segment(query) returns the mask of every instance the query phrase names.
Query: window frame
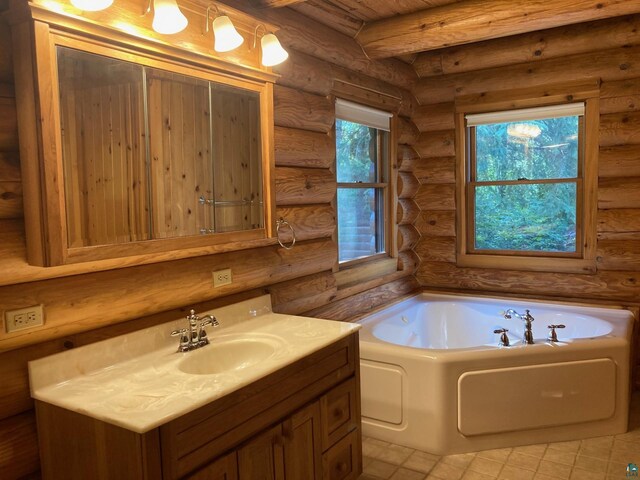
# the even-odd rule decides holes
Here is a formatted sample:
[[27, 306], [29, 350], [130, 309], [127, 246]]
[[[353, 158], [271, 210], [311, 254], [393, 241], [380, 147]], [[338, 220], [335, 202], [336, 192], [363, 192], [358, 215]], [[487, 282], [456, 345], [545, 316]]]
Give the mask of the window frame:
[[[337, 102], [357, 104], [365, 109], [377, 110], [388, 115], [389, 119], [389, 131], [360, 122], [354, 119], [342, 118], [337, 114], [335, 120], [343, 120], [376, 129], [376, 182], [336, 182], [336, 197], [335, 201], [336, 221], [336, 230], [337, 262], [336, 266], [337, 270], [343, 270], [366, 263], [378, 261], [394, 257], [393, 229], [392, 224], [393, 200], [392, 183], [391, 160], [394, 135], [395, 114], [364, 103], [340, 96], [333, 99]], [[354, 189], [371, 188], [380, 190], [382, 199], [376, 200], [376, 210], [381, 209], [382, 213], [379, 227], [383, 236], [382, 246], [383, 251], [362, 257], [348, 260], [340, 261], [338, 190], [342, 189]], [[334, 134], [336, 150], [336, 180], [338, 175], [337, 154], [337, 135]], [[386, 156], [383, 154], [385, 147], [381, 133], [386, 133]]]
[[[456, 176], [457, 231], [456, 262], [459, 267], [490, 268], [512, 270], [577, 273], [591, 274], [596, 272], [597, 165], [599, 142], [599, 83], [576, 86], [560, 86], [543, 91], [517, 90], [506, 92], [496, 92], [483, 96], [463, 97], [456, 100], [455, 116], [457, 169]], [[495, 112], [576, 103], [585, 103], [585, 113], [581, 120], [583, 140], [579, 152], [578, 176], [576, 182], [576, 253], [498, 250], [494, 251], [475, 249], [472, 168], [470, 150], [472, 143], [469, 138], [470, 133], [464, 117], [468, 114]], [[530, 183], [545, 183], [538, 180]], [[514, 180], [512, 184], [523, 184]]]

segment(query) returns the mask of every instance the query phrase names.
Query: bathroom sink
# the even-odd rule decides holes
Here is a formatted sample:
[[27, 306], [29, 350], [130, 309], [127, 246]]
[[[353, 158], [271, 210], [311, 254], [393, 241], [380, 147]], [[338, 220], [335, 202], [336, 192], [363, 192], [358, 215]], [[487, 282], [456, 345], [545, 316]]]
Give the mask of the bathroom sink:
[[244, 335], [219, 337], [213, 339], [210, 344], [198, 350], [186, 353], [185, 358], [178, 365], [178, 369], [186, 374], [207, 375], [219, 374], [247, 368], [269, 359], [275, 355], [282, 343], [271, 337], [265, 336]]

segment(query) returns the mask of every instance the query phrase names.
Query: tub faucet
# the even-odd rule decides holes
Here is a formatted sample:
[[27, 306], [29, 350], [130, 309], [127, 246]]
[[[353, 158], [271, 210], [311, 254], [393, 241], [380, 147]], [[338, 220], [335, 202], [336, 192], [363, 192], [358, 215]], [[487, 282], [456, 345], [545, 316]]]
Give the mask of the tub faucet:
[[205, 328], [207, 326], [219, 326], [218, 320], [213, 316], [207, 315], [202, 318], [195, 314], [195, 310], [191, 309], [190, 314], [186, 317], [189, 323], [189, 327], [187, 328], [179, 329], [171, 332], [171, 336], [179, 336], [180, 338], [179, 352], [184, 352], [196, 349], [209, 344]]
[[534, 321], [534, 317], [530, 314], [530, 310], [526, 309], [524, 314], [520, 314], [513, 309], [509, 309], [503, 313], [503, 317], [507, 319], [511, 319], [513, 317], [519, 318], [525, 322], [525, 329], [523, 339], [523, 343], [528, 344], [534, 344], [533, 338], [532, 327], [532, 322]]

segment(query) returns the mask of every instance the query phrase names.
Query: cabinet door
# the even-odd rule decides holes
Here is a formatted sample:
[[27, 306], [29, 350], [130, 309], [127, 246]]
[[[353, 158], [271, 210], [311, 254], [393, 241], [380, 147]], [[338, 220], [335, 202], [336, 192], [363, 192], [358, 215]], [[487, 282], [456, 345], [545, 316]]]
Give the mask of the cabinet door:
[[283, 428], [285, 440], [284, 448], [285, 468], [285, 475], [288, 480], [307, 480], [320, 479], [322, 475], [320, 408], [319, 402], [315, 402], [300, 410], [283, 422]]
[[238, 469], [236, 452], [232, 452], [208, 465], [194, 474], [188, 477], [189, 480], [238, 480]]
[[260, 434], [248, 443], [238, 449], [237, 453], [238, 457], [238, 476], [239, 480], [284, 480], [284, 441], [282, 433], [282, 424], [279, 424], [274, 427]]

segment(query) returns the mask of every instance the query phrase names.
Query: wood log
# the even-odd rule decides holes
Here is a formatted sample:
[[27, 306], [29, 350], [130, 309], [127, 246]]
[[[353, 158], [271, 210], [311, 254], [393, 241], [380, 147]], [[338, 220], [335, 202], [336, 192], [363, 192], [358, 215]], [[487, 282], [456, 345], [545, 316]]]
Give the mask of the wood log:
[[415, 164], [420, 158], [419, 156], [413, 147], [406, 145], [398, 145], [397, 152], [397, 162], [395, 166], [401, 172], [413, 172]]
[[292, 7], [296, 11], [308, 17], [325, 24], [353, 38], [362, 26], [363, 21], [336, 5], [320, 0], [307, 0], [304, 2], [299, 3]]
[[600, 113], [605, 114], [623, 112], [637, 112], [640, 108], [640, 94], [635, 95], [631, 95], [620, 97], [613, 97], [600, 100]]
[[456, 233], [456, 211], [440, 211], [426, 210], [423, 208], [417, 220], [414, 225], [415, 225], [422, 237], [429, 236], [451, 236], [455, 237]]
[[640, 145], [620, 145], [600, 148], [599, 157], [598, 173], [599, 177], [615, 177], [636, 176], [640, 177]]
[[354, 321], [355, 317], [359, 317], [371, 311], [377, 307], [396, 299], [400, 296], [413, 292], [417, 289], [418, 285], [413, 276], [405, 276], [395, 281], [373, 288], [363, 292], [332, 303], [325, 307], [321, 307], [307, 312], [307, 315], [321, 318], [348, 321]]
[[419, 266], [420, 260], [416, 253], [412, 250], [409, 250], [398, 253], [398, 270], [403, 271], [409, 272], [412, 274], [414, 274]]
[[15, 88], [13, 83], [8, 83], [0, 82], [0, 97], [5, 98], [15, 98]]
[[442, 184], [455, 183], [456, 157], [450, 156], [452, 157], [442, 157], [424, 158], [417, 162], [414, 171], [415, 174], [421, 184], [426, 184], [430, 183], [435, 184]]
[[420, 239], [414, 250], [421, 260], [429, 262], [433, 261], [440, 262], [448, 262], [455, 263], [456, 259], [456, 237], [434, 236], [425, 236]]
[[357, 264], [344, 267], [343, 266], [335, 273], [336, 283], [341, 292], [355, 285], [360, 285], [372, 279], [377, 279], [394, 274], [398, 271], [398, 265], [397, 258], [385, 257], [375, 259]]
[[381, 61], [372, 60], [365, 55], [359, 45], [354, 39], [318, 22], [311, 22], [304, 16], [292, 9], [256, 9], [249, 6], [246, 1], [238, 0], [226, 0], [225, 3], [254, 17], [280, 27], [277, 36], [285, 49], [294, 49], [317, 57], [348, 69], [354, 70], [403, 88], [409, 87], [417, 78], [413, 68], [400, 60], [392, 59]]
[[403, 199], [413, 198], [416, 194], [420, 186], [419, 182], [413, 173], [409, 172], [399, 172], [397, 179], [397, 194], [398, 198], [405, 198]]
[[640, 271], [640, 238], [634, 239], [623, 239], [625, 240], [609, 239], [599, 240], [597, 244], [597, 254], [596, 258], [598, 270], [625, 271]]
[[254, 3], [256, 6], [266, 8], [279, 8], [287, 6], [291, 6], [305, 1], [306, 0], [251, 0], [251, 3]]
[[451, 157], [455, 156], [455, 130], [446, 130], [442, 131], [433, 131], [421, 133], [417, 143], [414, 147], [422, 159], [436, 157]]
[[420, 239], [420, 235], [416, 228], [412, 225], [400, 225], [398, 228], [398, 238], [397, 243], [398, 251], [401, 252], [413, 249]]
[[396, 216], [398, 225], [402, 225], [413, 224], [417, 218], [420, 212], [418, 205], [412, 199], [408, 199], [399, 199], [397, 207], [397, 214]]
[[454, 119], [455, 105], [449, 101], [444, 103], [425, 105], [417, 107], [412, 119], [420, 132], [434, 131], [451, 130], [455, 129]]
[[626, 79], [615, 81], [602, 81], [600, 92], [601, 102], [601, 106], [603, 100], [615, 97], [622, 97], [634, 95], [638, 94], [638, 89], [640, 85], [640, 78], [626, 78]]
[[489, 291], [498, 293], [558, 297], [573, 297], [579, 299], [595, 299], [610, 300], [614, 297], [617, 301], [628, 302], [637, 302], [638, 285], [640, 285], [640, 276], [637, 272], [614, 272], [604, 271], [594, 275], [536, 272], [511, 271], [494, 269], [460, 268], [449, 262], [428, 262], [422, 261], [415, 276], [423, 287], [444, 288], [473, 291]]
[[567, 25], [631, 14], [640, 13], [640, 5], [632, 0], [623, 1], [607, 0], [600, 2], [596, 8], [591, 0], [556, 0], [551, 10], [545, 3], [530, 2], [523, 0], [466, 0], [461, 2], [389, 18], [365, 24], [356, 37], [356, 39], [370, 58], [384, 58], [399, 55], [438, 49], [451, 46], [472, 43]]
[[640, 111], [636, 112], [628, 112], [607, 114], [600, 116], [600, 146], [603, 147], [617, 145], [640, 144]]
[[455, 185], [451, 184], [425, 184], [420, 186], [417, 194], [414, 199], [421, 209], [422, 210], [436, 211], [439, 210], [455, 210], [456, 202], [456, 192]]
[[[276, 210], [276, 218], [282, 218], [289, 222], [295, 231], [296, 241], [304, 241], [319, 238], [330, 237], [335, 233], [336, 223], [336, 213], [334, 207], [329, 204], [320, 204], [316, 205], [311, 205], [284, 207], [278, 207]], [[280, 238], [283, 243], [288, 244], [292, 241], [291, 229], [284, 227], [280, 231]]]
[[335, 119], [334, 104], [326, 97], [308, 93], [280, 85], [274, 86], [274, 122], [276, 126], [293, 128], [325, 133], [329, 132], [333, 127]]
[[332, 136], [323, 133], [297, 129], [298, 128], [274, 127], [274, 133], [275, 155], [275, 162], [277, 166], [295, 166], [327, 169], [334, 167], [335, 157], [335, 141]]
[[597, 229], [599, 234], [602, 232], [625, 233], [631, 233], [640, 232], [640, 208], [629, 208], [627, 209], [621, 209], [599, 210], [597, 216]]
[[402, 117], [398, 117], [398, 144], [408, 145], [412, 146], [416, 143], [419, 137], [420, 133], [414, 123], [410, 119]]
[[0, 182], [20, 182], [21, 178], [19, 152], [15, 151], [11, 152], [4, 152], [0, 151]]
[[[265, 289], [271, 296], [273, 307], [275, 312], [296, 315], [309, 310], [315, 308], [328, 304], [335, 297], [337, 289], [335, 276], [331, 271], [327, 271], [297, 279], [279, 283], [270, 286]], [[300, 292], [304, 292], [303, 296]]]
[[11, 219], [22, 218], [23, 214], [23, 200], [22, 183], [19, 181], [14, 181], [8, 182], [4, 181], [0, 181], [0, 219]]
[[19, 479], [24, 478], [39, 471], [39, 460], [38, 441], [35, 417], [33, 411], [9, 418], [0, 422], [0, 478], [7, 479]]
[[640, 47], [629, 47], [631, 48], [606, 50], [590, 53], [563, 57], [530, 64], [520, 64], [504, 67], [486, 69], [472, 72], [424, 78], [417, 82], [413, 91], [420, 104], [451, 102], [457, 96], [521, 88], [522, 84], [531, 87], [544, 87], [553, 83], [589, 81], [600, 78], [605, 82], [640, 77]]
[[333, 77], [332, 66], [330, 63], [298, 51], [294, 49], [289, 49], [289, 57], [287, 61], [273, 67], [273, 71], [280, 75], [277, 84], [316, 94], [326, 96], [330, 94], [333, 86]]
[[[267, 247], [129, 268], [50, 280], [23, 285], [11, 285], [0, 288], [0, 305], [7, 309], [39, 304], [44, 304], [47, 321], [42, 328], [8, 334], [0, 331], [0, 352], [128, 320], [142, 316], [208, 300], [331, 269], [337, 261], [337, 248], [331, 238], [298, 243], [291, 251], [278, 247]], [[211, 271], [232, 267], [233, 284], [211, 290]], [[141, 290], [141, 283], [147, 286]]]
[[598, 186], [598, 209], [606, 209], [635, 208], [640, 204], [640, 177], [627, 177], [625, 178], [605, 178], [599, 179]]
[[282, 167], [277, 167], [275, 173], [276, 195], [276, 202], [277, 206], [308, 204], [328, 203], [332, 201], [336, 194], [336, 182], [335, 175], [327, 169]]
[[16, 105], [14, 98], [0, 97], [0, 151], [18, 151], [18, 131]]
[[[578, 24], [486, 41], [419, 54], [413, 65], [420, 77], [476, 71], [481, 69], [536, 62], [572, 55], [623, 47], [640, 43], [640, 16], [634, 15]], [[594, 42], [595, 37], [598, 41]]]

